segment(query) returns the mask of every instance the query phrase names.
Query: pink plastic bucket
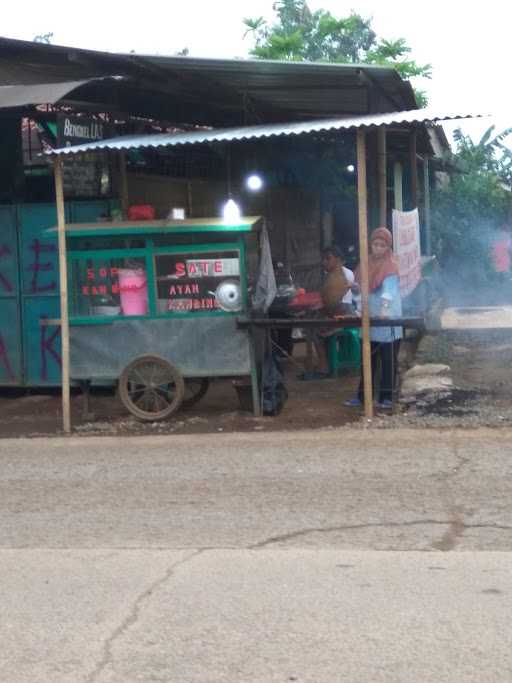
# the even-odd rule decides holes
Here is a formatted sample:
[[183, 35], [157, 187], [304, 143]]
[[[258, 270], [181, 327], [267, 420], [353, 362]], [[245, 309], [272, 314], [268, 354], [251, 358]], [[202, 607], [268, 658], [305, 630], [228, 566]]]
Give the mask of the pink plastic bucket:
[[119, 269], [118, 273], [122, 314], [127, 315], [145, 315], [148, 311], [148, 301], [147, 278], [145, 270], [141, 269]]

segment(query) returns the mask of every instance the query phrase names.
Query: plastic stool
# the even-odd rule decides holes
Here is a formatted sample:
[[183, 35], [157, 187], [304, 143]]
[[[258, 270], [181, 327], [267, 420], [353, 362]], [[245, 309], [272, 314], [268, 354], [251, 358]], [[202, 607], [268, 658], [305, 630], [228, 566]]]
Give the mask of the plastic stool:
[[338, 376], [342, 370], [349, 369], [359, 369], [361, 366], [361, 358], [360, 339], [358, 329], [354, 328], [343, 328], [334, 332], [329, 338], [328, 343], [328, 358], [330, 374], [334, 377]]

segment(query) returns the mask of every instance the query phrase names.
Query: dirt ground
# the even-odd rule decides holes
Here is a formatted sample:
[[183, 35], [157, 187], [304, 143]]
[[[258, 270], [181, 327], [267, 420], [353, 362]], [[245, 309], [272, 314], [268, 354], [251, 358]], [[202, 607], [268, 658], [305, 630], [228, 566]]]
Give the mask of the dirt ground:
[[[213, 381], [205, 397], [195, 406], [186, 411], [181, 411], [166, 422], [141, 423], [127, 413], [112, 390], [96, 389], [91, 394], [89, 419], [83, 420], [83, 398], [78, 391], [72, 394], [73, 425], [75, 433], [83, 435], [191, 434], [224, 432], [294, 430], [348, 426], [359, 428], [368, 427], [359, 410], [345, 407], [343, 401], [354, 396], [357, 388], [358, 372], [349, 373], [337, 379], [303, 382], [297, 377], [301, 369], [303, 349], [298, 347], [295, 358], [284, 365], [289, 398], [281, 414], [276, 417], [254, 418], [251, 413], [240, 410], [237, 396], [231, 382], [226, 380]], [[394, 415], [378, 413], [372, 425], [379, 428], [412, 427], [453, 428], [457, 427], [512, 426], [512, 329], [498, 333], [487, 331], [483, 333], [446, 333], [424, 337], [416, 353], [416, 363], [445, 363], [450, 366], [455, 387], [452, 394], [424, 407], [413, 405], [408, 408], [398, 405]], [[39, 391], [3, 390], [0, 396], [0, 438], [61, 434], [61, 401], [58, 391]]]
[[[78, 390], [72, 393], [72, 420], [74, 431], [81, 435], [164, 434], [168, 433], [187, 434], [225, 432], [289, 430], [320, 428], [334, 428], [360, 420], [359, 412], [343, 406], [343, 401], [355, 395], [359, 377], [357, 372], [335, 379], [303, 382], [297, 378], [302, 369], [301, 353], [303, 349], [299, 347], [298, 357], [285, 363], [286, 385], [290, 396], [281, 413], [275, 417], [253, 417], [252, 413], [241, 410], [236, 392], [230, 380], [217, 380], [212, 382], [206, 395], [199, 403], [187, 410], [182, 410], [166, 421], [150, 423], [139, 422], [124, 409], [113, 390], [103, 389], [92, 389], [89, 408], [91, 414], [88, 420], [83, 418], [83, 397]], [[0, 437], [35, 436], [61, 434], [61, 399], [58, 391], [38, 391], [4, 390], [0, 397]]]
[[415, 364], [438, 363], [449, 365], [454, 385], [453, 390], [447, 395], [441, 394], [438, 399], [424, 405], [417, 403], [384, 420], [377, 418], [376, 427], [398, 427], [467, 428], [512, 426], [512, 329], [497, 330], [447, 332], [424, 337], [416, 353]]

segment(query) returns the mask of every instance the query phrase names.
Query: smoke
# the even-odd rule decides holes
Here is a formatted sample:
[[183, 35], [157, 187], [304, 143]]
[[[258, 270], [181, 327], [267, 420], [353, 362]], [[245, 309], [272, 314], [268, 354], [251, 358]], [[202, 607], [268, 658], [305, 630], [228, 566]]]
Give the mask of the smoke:
[[506, 268], [496, 265], [497, 247], [510, 237], [510, 224], [507, 225], [507, 208], [510, 204], [510, 193], [504, 191], [491, 173], [473, 173], [456, 175], [447, 186], [434, 192], [432, 198], [432, 244], [440, 266], [438, 279], [442, 288], [443, 299], [449, 306], [489, 306], [512, 302], [506, 289], [502, 286], [507, 277], [502, 272], [510, 269], [509, 247], [504, 248], [504, 256], [509, 259]]

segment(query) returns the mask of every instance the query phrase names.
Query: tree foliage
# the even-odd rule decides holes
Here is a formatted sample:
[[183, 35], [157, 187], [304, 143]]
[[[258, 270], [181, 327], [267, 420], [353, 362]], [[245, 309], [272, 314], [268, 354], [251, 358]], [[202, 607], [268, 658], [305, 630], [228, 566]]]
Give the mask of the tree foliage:
[[48, 33], [36, 35], [33, 40], [33, 42], [36, 42], [46, 44], [51, 44], [54, 34], [53, 32], [48, 32]]
[[[388, 40], [379, 38], [372, 27], [372, 21], [352, 11], [347, 17], [336, 18], [329, 12], [321, 9], [312, 13], [305, 0], [276, 0], [274, 7], [276, 14], [276, 21], [270, 24], [262, 17], [244, 19], [246, 34], [254, 38], [254, 46], [249, 53], [256, 58], [266, 59], [344, 63], [361, 63], [391, 66], [397, 70], [403, 78], [431, 78], [431, 64], [420, 65], [410, 57], [411, 49], [403, 38]], [[427, 103], [424, 93], [420, 91], [417, 94], [418, 103], [422, 106]]]
[[442, 263], [448, 271], [458, 274], [459, 279], [476, 272], [484, 279], [491, 277], [492, 269], [489, 256], [492, 243], [496, 238], [502, 226], [511, 222], [512, 151], [503, 143], [512, 132], [512, 128], [496, 134], [495, 127], [491, 126], [476, 144], [459, 129], [453, 134], [457, 145], [456, 152], [446, 154], [445, 163], [452, 170], [450, 181], [432, 195], [432, 227], [436, 250]]

